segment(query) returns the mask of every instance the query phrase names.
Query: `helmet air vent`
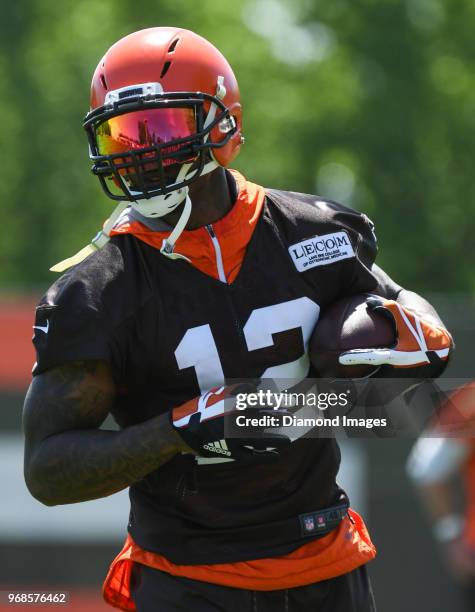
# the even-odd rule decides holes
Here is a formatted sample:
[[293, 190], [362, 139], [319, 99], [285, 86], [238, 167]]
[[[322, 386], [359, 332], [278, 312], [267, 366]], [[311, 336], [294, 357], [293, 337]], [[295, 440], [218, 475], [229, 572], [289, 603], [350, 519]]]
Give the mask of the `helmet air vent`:
[[168, 49], [167, 53], [169, 54], [173, 53], [180, 39], [178, 38], [176, 38], [171, 44], [169, 48]]
[[167, 61], [164, 65], [160, 75], [160, 78], [162, 78], [165, 76], [169, 69], [171, 64], [171, 61]]
[[103, 87], [106, 91], [108, 89], [104, 74], [102, 72], [100, 75], [100, 80]]

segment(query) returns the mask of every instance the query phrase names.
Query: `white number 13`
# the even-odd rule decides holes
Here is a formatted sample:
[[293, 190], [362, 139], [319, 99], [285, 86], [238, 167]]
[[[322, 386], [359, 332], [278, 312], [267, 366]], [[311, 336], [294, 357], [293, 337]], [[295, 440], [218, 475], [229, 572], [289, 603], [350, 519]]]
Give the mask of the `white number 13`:
[[[252, 312], [244, 326], [243, 331], [248, 350], [253, 351], [275, 345], [273, 335], [282, 332], [300, 328], [302, 332], [304, 350], [302, 354], [294, 361], [267, 368], [260, 377], [264, 378], [301, 380], [307, 375], [309, 364], [307, 348], [310, 337], [318, 319], [320, 307], [307, 296], [296, 299], [256, 309]], [[187, 330], [175, 351], [175, 355], [179, 369], [194, 367], [202, 394], [215, 386], [222, 386], [225, 382], [225, 378], [216, 344], [209, 323]]]

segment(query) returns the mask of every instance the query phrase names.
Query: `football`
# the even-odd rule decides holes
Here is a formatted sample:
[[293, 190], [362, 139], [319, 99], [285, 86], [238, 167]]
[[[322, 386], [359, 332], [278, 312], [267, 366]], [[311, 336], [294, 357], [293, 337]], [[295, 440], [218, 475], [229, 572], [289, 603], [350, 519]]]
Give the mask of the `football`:
[[394, 345], [396, 341], [396, 330], [390, 319], [379, 313], [371, 310], [367, 307], [366, 300], [370, 295], [365, 293], [343, 298], [331, 304], [323, 311], [310, 340], [310, 360], [318, 376], [322, 378], [359, 378], [370, 375], [377, 366], [365, 365], [343, 365], [338, 362], [339, 355], [345, 351], [352, 349], [389, 347]]

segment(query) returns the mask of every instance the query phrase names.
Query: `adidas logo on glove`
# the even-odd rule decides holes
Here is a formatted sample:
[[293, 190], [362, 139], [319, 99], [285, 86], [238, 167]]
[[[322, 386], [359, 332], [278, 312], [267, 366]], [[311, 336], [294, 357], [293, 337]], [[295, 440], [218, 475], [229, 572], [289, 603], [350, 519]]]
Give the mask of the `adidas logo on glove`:
[[217, 441], [208, 443], [203, 445], [203, 448], [209, 451], [228, 456], [231, 456], [231, 452], [229, 450], [225, 440], [224, 439]]

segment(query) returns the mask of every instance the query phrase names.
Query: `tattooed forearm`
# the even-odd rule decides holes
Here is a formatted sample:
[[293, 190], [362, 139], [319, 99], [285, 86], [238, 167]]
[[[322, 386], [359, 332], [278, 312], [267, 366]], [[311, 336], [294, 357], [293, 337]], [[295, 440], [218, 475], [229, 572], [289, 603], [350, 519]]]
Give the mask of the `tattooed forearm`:
[[48, 505], [72, 503], [107, 496], [124, 488], [148, 474], [182, 450], [188, 450], [169, 424], [167, 414], [117, 432], [97, 430], [114, 404], [115, 390], [107, 365], [100, 362], [81, 362], [55, 369], [35, 377], [26, 398], [24, 410], [24, 427], [26, 439], [25, 456], [25, 478], [30, 492], [38, 499]]

